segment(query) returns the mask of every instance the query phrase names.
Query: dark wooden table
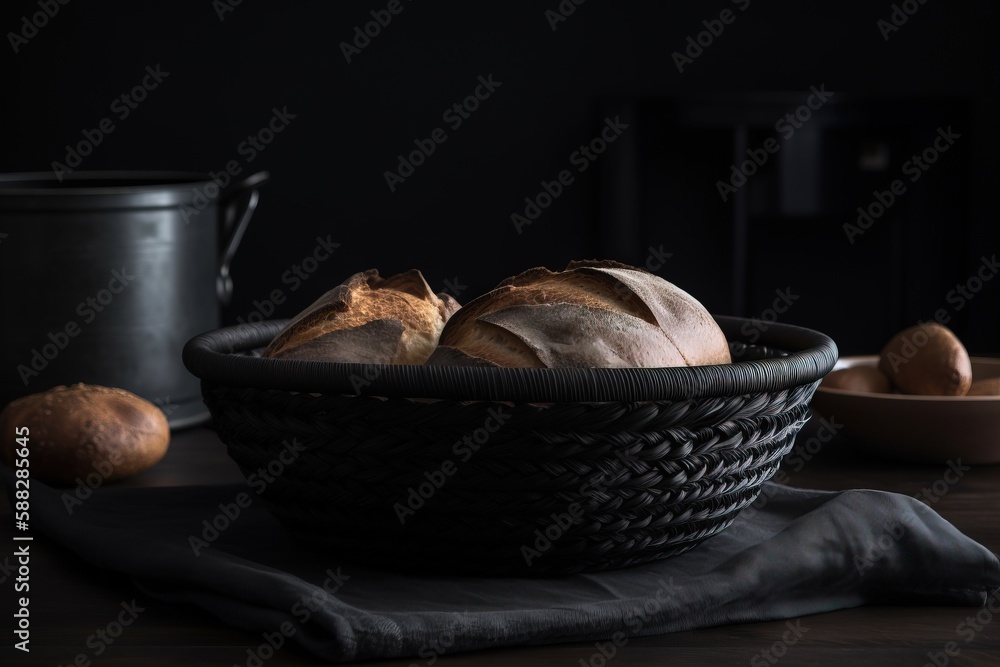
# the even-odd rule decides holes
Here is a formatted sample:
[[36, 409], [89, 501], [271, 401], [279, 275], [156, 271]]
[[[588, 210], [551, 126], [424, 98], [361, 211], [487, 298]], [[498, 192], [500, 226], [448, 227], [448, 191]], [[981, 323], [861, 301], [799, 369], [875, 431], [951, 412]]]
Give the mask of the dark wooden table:
[[[261, 642], [260, 636], [232, 629], [198, 608], [164, 603], [140, 594], [126, 578], [80, 562], [72, 553], [37, 538], [32, 547], [31, 592], [32, 639], [30, 656], [13, 649], [14, 574], [6, 577], [0, 568], [0, 632], [4, 638], [0, 654], [0, 665], [71, 665], [78, 654], [94, 655], [86, 643], [90, 635], [117, 617], [123, 601], [136, 600], [146, 611], [91, 664], [103, 666], [170, 665], [247, 665], [248, 650]], [[956, 607], [865, 607], [800, 618], [800, 627], [808, 630], [787, 649], [780, 644], [787, 627], [785, 621], [755, 623], [630, 639], [607, 664], [648, 665], [875, 665], [882, 667], [893, 665], [1000, 665], [1000, 615], [983, 626], [968, 643], [956, 627], [979, 609]], [[821, 489], [872, 488], [916, 495], [942, 477], [945, 466], [872, 462], [842, 438], [827, 443], [796, 471], [789, 470], [787, 484]], [[167, 457], [155, 467], [119, 485], [123, 486], [155, 486], [215, 484], [243, 479], [212, 430], [198, 428], [175, 434]], [[964, 532], [995, 552], [1000, 552], [1000, 466], [975, 467], [930, 505]], [[594, 641], [441, 656], [437, 661], [414, 659], [367, 663], [371, 665], [595, 665], [602, 665]], [[0, 567], [12, 552], [13, 518], [4, 499], [0, 503]], [[322, 664], [295, 646], [287, 646], [263, 664], [270, 666]], [[950, 657], [945, 651], [951, 641], [959, 653]], [[798, 442], [811, 436], [808, 425]]]

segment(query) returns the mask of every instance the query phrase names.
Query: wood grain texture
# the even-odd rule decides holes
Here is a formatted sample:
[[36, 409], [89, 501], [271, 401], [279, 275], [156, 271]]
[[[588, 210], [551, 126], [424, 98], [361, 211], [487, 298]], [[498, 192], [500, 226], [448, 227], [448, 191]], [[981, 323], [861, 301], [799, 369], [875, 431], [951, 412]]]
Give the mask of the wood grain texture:
[[[4, 640], [0, 646], [0, 665], [70, 665], [79, 652], [93, 653], [84, 645], [89, 635], [115, 618], [122, 602], [134, 599], [147, 610], [92, 664], [101, 666], [172, 665], [245, 665], [248, 651], [261, 643], [261, 637], [228, 627], [199, 608], [163, 603], [140, 594], [124, 577], [87, 565], [65, 550], [37, 539], [33, 544], [31, 582], [32, 653], [28, 656], [11, 648], [10, 629], [15, 600], [11, 577], [0, 583], [0, 626]], [[979, 609], [960, 607], [878, 607], [871, 606], [798, 618], [806, 632], [776, 664], [821, 666], [910, 665], [922, 667], [934, 653], [941, 661], [947, 642], [955, 642], [959, 655], [948, 659], [950, 665], [1000, 665], [1000, 617], [988, 623], [967, 643], [955, 628]], [[773, 664], [760, 656], [787, 631], [786, 620], [721, 627], [629, 639], [607, 664], [640, 665], [732, 665]], [[902, 464], [866, 459], [863, 449], [837, 437], [814, 452], [799, 451], [802, 463], [783, 467], [789, 485], [819, 489], [874, 488], [915, 495], [933, 487], [946, 470], [943, 466]], [[115, 485], [121, 487], [224, 483], [243, 479], [214, 433], [206, 428], [176, 434], [166, 457], [154, 468]], [[943, 494], [927, 502], [963, 532], [996, 552], [1000, 551], [1000, 466], [974, 467]], [[441, 656], [434, 666], [479, 665], [601, 665], [595, 641]], [[0, 500], [0, 565], [12, 553], [13, 520], [5, 499]], [[263, 664], [270, 666], [323, 664], [294, 646], [287, 646]], [[428, 660], [406, 659], [363, 663], [373, 667], [382, 665], [431, 667]], [[812, 436], [809, 425], [797, 441], [803, 445]]]

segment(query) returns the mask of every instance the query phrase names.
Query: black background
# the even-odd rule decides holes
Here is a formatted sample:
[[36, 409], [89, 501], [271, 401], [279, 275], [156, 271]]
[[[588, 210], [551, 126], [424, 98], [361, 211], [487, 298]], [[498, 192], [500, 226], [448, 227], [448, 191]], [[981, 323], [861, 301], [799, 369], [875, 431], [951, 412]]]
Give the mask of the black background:
[[[998, 174], [996, 3], [927, 1], [886, 41], [876, 24], [894, 11], [889, 2], [825, 3], [751, 1], [745, 12], [732, 2], [585, 2], [553, 30], [546, 15], [559, 1], [474, 3], [402, 1], [403, 10], [348, 64], [340, 47], [386, 2], [269, 2], [248, 0], [221, 14], [212, 2], [131, 3], [71, 1], [16, 53], [4, 39], [2, 171], [47, 171], [107, 115], [112, 101], [142, 80], [146, 66], [160, 66], [169, 76], [84, 160], [80, 168], [218, 171], [235, 158], [246, 174], [265, 169], [273, 175], [233, 265], [236, 293], [223, 318], [228, 323], [247, 316], [276, 288], [288, 297], [272, 316], [289, 317], [351, 273], [376, 266], [384, 275], [419, 267], [437, 291], [458, 284], [460, 301], [486, 291], [503, 278], [533, 265], [561, 268], [568, 259], [608, 256], [642, 264], [653, 245], [673, 255], [656, 270], [722, 314], [762, 316], [778, 289], [789, 287], [802, 298], [780, 318], [826, 331], [849, 353], [874, 352], [896, 329], [932, 317], [950, 290], [999, 249], [994, 198]], [[791, 110], [821, 84], [844, 101], [887, 100], [890, 111], [873, 111], [859, 134], [826, 141], [824, 183], [854, 182], [846, 197], [808, 216], [750, 218], [746, 272], [734, 269], [733, 205], [721, 202], [714, 182], [729, 173], [732, 131], [722, 123], [701, 131], [670, 120], [692, 100], [731, 100], [734, 114], [760, 100]], [[842, 228], [856, 206], [870, 201], [871, 184], [837, 171], [858, 161], [835, 150], [864, 144], [865, 132], [877, 127], [893, 145], [890, 167], [871, 181], [885, 188], [909, 154], [927, 146], [939, 121], [962, 133], [961, 146], [913, 186], [907, 202], [861, 243], [849, 245]], [[614, 144], [520, 235], [510, 217], [568, 164], [571, 153], [598, 133], [605, 115], [623, 110], [632, 127], [626, 143]], [[989, 282], [950, 324], [976, 354], [1000, 353], [999, 287]], [[449, 138], [392, 193], [383, 173], [439, 126]], [[737, 18], [680, 73], [671, 56], [728, 7]], [[281, 276], [328, 235], [341, 247], [295, 292]], [[481, 74], [502, 84], [456, 131], [442, 121], [442, 112], [472, 93]], [[296, 118], [249, 164], [236, 147], [285, 106]], [[38, 11], [37, 2], [5, 2], [0, 29], [19, 32], [22, 17]], [[749, 198], [766, 197], [770, 181], [762, 176], [746, 185]], [[912, 126], [901, 116], [940, 106], [944, 111]], [[775, 133], [752, 130], [751, 145]], [[664, 222], [652, 229], [645, 220], [661, 212]]]

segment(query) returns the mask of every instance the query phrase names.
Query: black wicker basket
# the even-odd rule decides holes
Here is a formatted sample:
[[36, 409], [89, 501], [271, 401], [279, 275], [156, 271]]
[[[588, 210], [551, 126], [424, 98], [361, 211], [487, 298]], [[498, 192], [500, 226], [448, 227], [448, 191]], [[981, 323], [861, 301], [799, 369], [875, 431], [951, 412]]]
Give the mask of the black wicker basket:
[[818, 331], [771, 323], [757, 346], [740, 342], [741, 318], [718, 317], [734, 356], [733, 364], [700, 367], [613, 369], [510, 369], [350, 364], [265, 359], [259, 353], [286, 322], [276, 321], [225, 328], [192, 338], [184, 350], [185, 365], [202, 380], [204, 398], [227, 449], [269, 506], [286, 528], [300, 539], [342, 557], [393, 568], [485, 574], [550, 574], [618, 568], [682, 553], [727, 527], [775, 472], [808, 415], [808, 403], [820, 379], [834, 366], [838, 352], [832, 340]]

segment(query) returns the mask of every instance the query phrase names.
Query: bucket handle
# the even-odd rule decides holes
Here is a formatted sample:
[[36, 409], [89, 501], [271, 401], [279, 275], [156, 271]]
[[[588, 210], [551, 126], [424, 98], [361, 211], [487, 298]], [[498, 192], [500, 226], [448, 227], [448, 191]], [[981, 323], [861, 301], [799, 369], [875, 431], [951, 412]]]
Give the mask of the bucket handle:
[[220, 195], [219, 235], [221, 248], [217, 279], [217, 295], [221, 304], [225, 306], [229, 304], [233, 293], [233, 283], [230, 273], [230, 265], [259, 201], [259, 193], [258, 188], [270, 179], [269, 171], [261, 171], [233, 184]]

